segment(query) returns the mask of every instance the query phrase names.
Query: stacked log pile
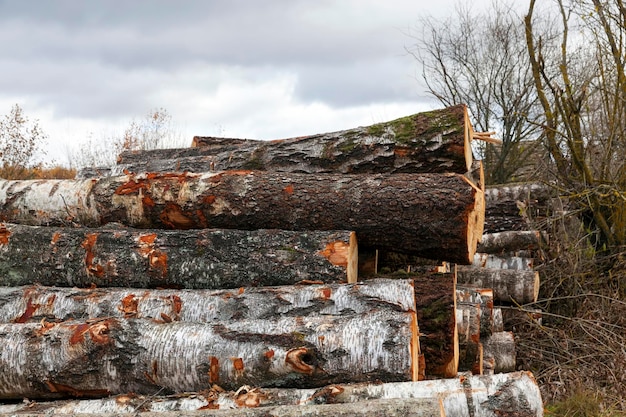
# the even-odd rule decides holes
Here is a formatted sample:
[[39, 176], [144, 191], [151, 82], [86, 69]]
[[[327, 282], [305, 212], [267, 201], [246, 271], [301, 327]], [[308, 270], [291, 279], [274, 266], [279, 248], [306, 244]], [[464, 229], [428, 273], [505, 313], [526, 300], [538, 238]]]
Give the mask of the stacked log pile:
[[[494, 280], [493, 291], [457, 286], [461, 268], [416, 266], [410, 274], [378, 275], [378, 259], [387, 254], [439, 263], [472, 264], [483, 232], [485, 203], [481, 166], [472, 161], [471, 140], [486, 137], [472, 131], [465, 106], [457, 106], [347, 131], [268, 142], [238, 139], [194, 138], [192, 148], [122, 153], [117, 168], [84, 172], [78, 180], [0, 181], [0, 320], [0, 402], [0, 412], [21, 415], [77, 413], [173, 412], [181, 416], [199, 409], [219, 415], [259, 415], [448, 415], [542, 415], [541, 398], [532, 374], [512, 372], [505, 341], [498, 339], [501, 318], [493, 307], [500, 290]], [[482, 364], [485, 350], [490, 352], [491, 370], [507, 372], [481, 376], [489, 366]], [[479, 375], [458, 374], [459, 370], [473, 371]]]

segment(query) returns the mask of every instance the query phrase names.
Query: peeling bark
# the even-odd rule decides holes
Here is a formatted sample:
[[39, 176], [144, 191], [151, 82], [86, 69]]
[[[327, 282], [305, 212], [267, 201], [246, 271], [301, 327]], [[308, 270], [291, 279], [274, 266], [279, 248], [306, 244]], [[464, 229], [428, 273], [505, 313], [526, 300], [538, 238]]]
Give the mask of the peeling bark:
[[143, 228], [193, 229], [198, 228], [313, 230], [355, 230], [361, 245], [416, 254], [421, 256], [465, 264], [471, 263], [477, 242], [476, 231], [484, 223], [484, 213], [480, 208], [482, 191], [460, 174], [396, 174], [392, 175], [286, 174], [257, 171], [227, 171], [218, 173], [190, 174], [148, 174], [85, 180], [0, 181], [0, 220], [31, 225], [59, 225], [75, 223], [86, 226], [97, 226], [112, 222]]
[[[475, 416], [492, 417], [507, 415], [523, 417], [543, 417], [543, 406], [539, 389], [533, 375], [527, 371], [489, 376], [462, 376], [450, 379], [376, 384], [338, 384], [315, 389], [265, 389], [253, 388], [243, 389], [238, 392], [216, 392], [189, 394], [182, 397], [164, 397], [127, 395], [95, 400], [69, 401], [50, 403], [21, 404], [4, 408], [0, 407], [0, 412], [47, 413], [91, 413], [104, 412], [115, 413], [144, 411], [161, 412], [158, 416], [167, 417], [175, 414], [166, 412], [177, 412], [179, 416], [186, 412], [204, 407], [203, 413], [224, 410], [222, 415], [231, 415], [227, 409], [243, 407], [257, 407], [252, 410], [268, 413], [263, 415], [274, 415], [271, 406], [287, 405], [300, 407], [315, 406], [328, 403], [360, 405], [373, 400], [389, 400], [397, 404], [406, 404], [416, 409], [423, 400], [435, 400], [443, 405], [443, 415], [465, 417]], [[433, 415], [439, 415], [435, 407]], [[301, 407], [302, 413], [309, 409]], [[370, 415], [387, 415], [383, 413]]]
[[239, 169], [265, 170], [283, 172], [320, 173], [453, 173], [464, 174], [469, 171], [472, 163], [471, 145], [471, 127], [464, 104], [443, 109], [420, 113], [384, 123], [342, 131], [273, 141], [194, 137], [193, 148], [123, 152], [118, 159], [118, 166], [113, 168], [113, 175], [120, 175], [124, 169], [133, 172], [203, 172]]
[[88, 321], [71, 321], [55, 324], [0, 324], [0, 342], [4, 348], [0, 352], [0, 398], [9, 399], [31, 398], [96, 397], [132, 392], [142, 394], [200, 391], [216, 384], [227, 389], [235, 389], [246, 384], [263, 387], [312, 387], [341, 382], [382, 381], [409, 381], [417, 379], [418, 331], [415, 313], [385, 309], [359, 314], [238, 321], [210, 324], [176, 322], [160, 324], [148, 320], [107, 318]]
[[84, 289], [34, 286], [13, 288], [0, 288], [0, 323], [37, 323], [43, 320], [58, 322], [74, 319], [85, 320], [107, 317], [152, 319], [167, 322], [173, 321], [194, 322], [226, 322], [238, 320], [270, 319], [282, 316], [318, 315], [337, 315], [349, 311], [355, 314], [364, 314], [373, 309], [389, 308], [405, 312], [415, 311], [415, 300], [412, 279], [397, 280], [374, 279], [354, 284], [301, 285], [289, 286], [246, 288], [231, 290], [156, 290], [113, 288], [96, 288]]
[[9, 286], [29, 285], [35, 283], [53, 286], [70, 286], [87, 287], [91, 285], [148, 288], [164, 287], [212, 289], [270, 285], [289, 285], [304, 280], [329, 282], [356, 281], [357, 269], [357, 246], [355, 233], [347, 231], [313, 231], [299, 232], [275, 230], [262, 230], [248, 231], [223, 229], [185, 230], [137, 230], [120, 226], [103, 228], [62, 228], [5, 224], [0, 227], [0, 285]]
[[496, 233], [488, 233], [483, 235], [477, 249], [478, 253], [495, 254], [501, 254], [509, 252], [525, 251], [530, 250], [537, 250], [541, 248], [542, 244], [547, 243], [547, 236], [538, 231], [516, 231], [512, 230]]
[[459, 285], [470, 285], [483, 288], [492, 288], [494, 292], [494, 299], [501, 302], [520, 304], [533, 303], [537, 301], [540, 283], [539, 278], [539, 273], [535, 271], [514, 270], [500, 269], [477, 268], [462, 266], [457, 266], [457, 278]]

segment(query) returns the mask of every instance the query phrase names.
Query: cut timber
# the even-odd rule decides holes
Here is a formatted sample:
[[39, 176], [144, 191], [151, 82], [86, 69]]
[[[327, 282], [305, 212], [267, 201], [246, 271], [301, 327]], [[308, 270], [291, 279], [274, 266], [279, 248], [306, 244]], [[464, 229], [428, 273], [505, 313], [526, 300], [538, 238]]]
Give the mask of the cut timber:
[[[233, 392], [211, 391], [207, 393], [189, 393], [184, 396], [169, 397], [157, 396], [123, 395], [101, 399], [61, 401], [0, 406], [0, 413], [30, 413], [41, 415], [109, 412], [114, 413], [131, 413], [142, 412], [141, 416], [186, 416], [181, 412], [202, 409], [202, 413], [215, 412], [229, 417], [228, 410], [243, 407], [254, 407], [252, 411], [265, 411], [264, 416], [287, 415], [275, 413], [271, 407], [282, 406], [299, 407], [305, 413], [309, 406], [318, 406], [324, 404], [367, 404], [371, 401], [385, 400], [408, 405], [413, 409], [420, 409], [420, 404], [428, 404], [431, 399], [442, 405], [443, 415], [464, 417], [477, 416], [491, 417], [504, 416], [542, 417], [543, 406], [539, 389], [533, 376], [528, 371], [488, 376], [474, 376], [462, 375], [457, 378], [410, 382], [363, 384], [337, 384], [314, 389], [264, 388], [246, 388]], [[434, 406], [431, 415], [441, 415]], [[390, 414], [380, 413], [371, 416], [387, 416]], [[293, 414], [299, 416], [308, 414]]]
[[[98, 403], [94, 400], [84, 405], [80, 402], [66, 402], [64, 406], [58, 406], [54, 404], [37, 404], [33, 407], [29, 408], [22, 406], [25, 411], [14, 415], [23, 417], [30, 416], [41, 417], [42, 413], [49, 417], [72, 415], [81, 415], [87, 417], [91, 415], [106, 417], [113, 417], [129, 413], [134, 416], [151, 417], [208, 417], [212, 416], [235, 417], [369, 417], [377, 416], [392, 417], [446, 417], [441, 400], [434, 398], [411, 398], [400, 401], [391, 399], [365, 400], [358, 403], [350, 403], [307, 405], [293, 405], [273, 406], [257, 408], [242, 408], [227, 410], [204, 409], [200, 407], [190, 410], [165, 411], [160, 408], [149, 411], [143, 411], [152, 404], [161, 405], [151, 397], [134, 397], [133, 404], [125, 404], [120, 404], [114, 400], [103, 400]], [[132, 408], [134, 404], [139, 404], [140, 398], [145, 401], [139, 408]], [[200, 401], [180, 401], [184, 404], [194, 404]], [[203, 411], [194, 411], [199, 409]]]
[[529, 224], [546, 219], [549, 215], [551, 200], [554, 195], [554, 190], [548, 185], [530, 183], [492, 187], [485, 189], [486, 211], [485, 233], [492, 233], [506, 231], [528, 230]]
[[163, 286], [181, 288], [236, 288], [241, 286], [290, 285], [303, 280], [333, 282], [356, 281], [358, 252], [355, 233], [347, 231], [313, 231], [299, 232], [275, 230], [244, 231], [240, 230], [137, 230], [119, 226], [95, 229], [83, 228], [29, 226], [13, 224], [0, 225], [0, 285], [7, 286], [29, 285], [35, 283], [53, 286], [103, 286], [154, 288]]
[[0, 288], [0, 322], [15, 323], [40, 322], [44, 320], [58, 322], [73, 319], [87, 320], [102, 317], [137, 318], [153, 319], [166, 322], [175, 321], [198, 322], [221, 322], [301, 315], [338, 315], [348, 310], [356, 314], [363, 314], [373, 309], [390, 308], [406, 312], [415, 311], [415, 300], [412, 280], [407, 279], [399, 280], [373, 279], [355, 284], [302, 285], [269, 287], [251, 287], [234, 290], [158, 290], [111, 288], [93, 288], [85, 289], [35, 286], [12, 288]]
[[458, 373], [459, 351], [458, 334], [456, 330], [455, 295], [456, 282], [453, 273], [446, 274], [424, 274], [414, 278], [415, 301], [418, 314], [418, 320], [420, 328], [420, 347], [425, 359], [425, 376], [454, 377]]
[[514, 372], [516, 365], [516, 352], [514, 336], [512, 332], [498, 332], [490, 336], [484, 343], [484, 374]]
[[419, 341], [415, 312], [373, 309], [364, 314], [284, 317], [274, 319], [246, 320], [211, 324], [176, 322], [160, 324], [148, 320], [111, 318], [60, 323], [26, 324], [0, 324], [0, 342], [3, 348], [0, 354], [0, 399], [53, 398], [72, 396], [97, 397], [130, 392], [142, 394], [200, 391], [216, 384], [226, 389], [237, 389], [243, 385], [291, 387], [311, 387], [340, 382], [385, 381], [417, 381]]
[[529, 258], [517, 256], [500, 256], [483, 253], [476, 253], [474, 256], [473, 266], [481, 268], [498, 269], [528, 270], [532, 270], [534, 261], [533, 258]]
[[485, 288], [492, 288], [494, 292], [494, 299], [498, 301], [519, 304], [533, 303], [537, 301], [539, 290], [540, 281], [538, 272], [534, 271], [476, 268], [470, 266], [457, 266], [457, 280], [460, 285], [470, 285]]
[[443, 173], [454, 172], [462, 175], [469, 171], [472, 163], [471, 138], [472, 130], [464, 104], [443, 109], [420, 113], [383, 123], [336, 132], [272, 141], [251, 141], [239, 139], [211, 139], [193, 138], [196, 144], [202, 142], [206, 145], [182, 150], [160, 150], [125, 152], [120, 155], [117, 169], [126, 169], [131, 172], [202, 172], [241, 169], [310, 173]]
[[355, 230], [360, 245], [419, 254], [424, 257], [446, 258], [449, 262], [471, 264], [477, 243], [475, 229], [484, 223], [484, 212], [479, 209], [483, 193], [464, 176], [456, 174], [377, 174], [363, 175], [274, 173], [261, 171], [227, 171], [219, 173], [189, 174], [151, 174], [84, 180], [48, 180], [0, 181], [0, 220], [16, 223], [53, 226], [75, 223], [86, 226], [96, 226], [112, 222], [143, 228], [191, 229], [196, 228], [313, 230]]
[[535, 250], [540, 249], [543, 243], [547, 241], [547, 236], [538, 231], [507, 231], [503, 232], [484, 234], [477, 248], [478, 253], [495, 254], [500, 254], [508, 252], [514, 252], [524, 250]]
[[462, 371], [470, 371], [475, 374], [482, 374], [483, 370], [483, 338], [487, 337], [493, 333], [493, 291], [489, 289], [457, 287], [456, 294], [457, 300], [456, 311], [457, 329], [459, 340], [459, 369]]

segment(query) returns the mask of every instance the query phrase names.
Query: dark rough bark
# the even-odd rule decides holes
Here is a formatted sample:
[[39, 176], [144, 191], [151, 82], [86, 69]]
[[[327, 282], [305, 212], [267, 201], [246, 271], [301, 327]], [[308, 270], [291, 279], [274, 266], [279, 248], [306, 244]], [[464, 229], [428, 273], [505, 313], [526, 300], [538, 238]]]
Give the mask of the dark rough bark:
[[[389, 400], [397, 404], [410, 405], [412, 409], [418, 408], [421, 401], [435, 400], [442, 405], [444, 415], [465, 417], [476, 416], [493, 417], [500, 416], [539, 417], [543, 415], [543, 406], [539, 389], [533, 375], [527, 371], [489, 376], [479, 376], [463, 375], [457, 378], [430, 380], [418, 382], [379, 383], [367, 384], [337, 384], [315, 389], [294, 389], [248, 388], [233, 392], [192, 393], [181, 397], [122, 395], [103, 399], [74, 401], [59, 401], [52, 403], [19, 404], [0, 406], [0, 412], [11, 413], [56, 413], [97, 412], [101, 410], [130, 413], [142, 411], [142, 416], [170, 417], [176, 415], [209, 415], [220, 410], [220, 415], [229, 416], [229, 408], [251, 407], [258, 412], [267, 411], [270, 417], [274, 411], [269, 406], [288, 405], [301, 407], [332, 403], [361, 405], [373, 400]], [[147, 414], [156, 410], [164, 410], [159, 414]], [[435, 407], [430, 415], [439, 415]], [[368, 415], [389, 416], [385, 413]], [[186, 410], [196, 410], [205, 407], [196, 413]], [[302, 413], [309, 409], [302, 408]]]
[[474, 231], [484, 223], [483, 212], [476, 206], [483, 193], [462, 176], [457, 174], [333, 175], [284, 174], [259, 171], [228, 171], [214, 174], [151, 174], [87, 180], [0, 181], [0, 221], [40, 225], [55, 225], [76, 223], [87, 226], [96, 226], [112, 222], [119, 222], [133, 227], [182, 229], [207, 228], [311, 230], [354, 230], [358, 234], [359, 244], [467, 264], [471, 263], [477, 242]]
[[489, 188], [485, 189], [486, 211], [486, 218], [484, 228], [484, 233], [493, 233], [507, 231], [529, 230], [535, 224], [546, 219], [550, 214], [550, 201], [555, 192], [547, 185], [530, 183]]
[[518, 231], [511, 230], [495, 233], [488, 233], [483, 235], [477, 247], [478, 252], [490, 254], [502, 254], [512, 252], [534, 250], [540, 249], [543, 244], [547, 243], [547, 236], [538, 231], [528, 231], [530, 230]]
[[0, 398], [53, 398], [73, 396], [99, 397], [121, 393], [153, 394], [204, 390], [216, 384], [226, 389], [236, 389], [246, 384], [263, 387], [312, 387], [341, 382], [384, 381], [409, 381], [417, 379], [418, 330], [415, 313], [383, 309], [360, 314], [288, 317], [273, 319], [236, 321], [213, 324], [175, 322], [159, 324], [147, 320], [110, 318], [87, 321], [70, 321], [58, 324], [0, 324], [0, 342], [3, 347], [0, 357]]
[[332, 172], [337, 173], [443, 173], [452, 172], [464, 174], [470, 169], [472, 161], [469, 132], [471, 128], [464, 104], [443, 109], [421, 113], [384, 123], [342, 131], [274, 141], [250, 141], [238, 139], [218, 139], [204, 140], [194, 137], [194, 142], [204, 142], [208, 145], [181, 150], [162, 150], [127, 152], [120, 155], [117, 169], [127, 169], [132, 172], [206, 172], [216, 170], [246, 169], [314, 173]]
[[72, 319], [85, 320], [103, 317], [136, 318], [152, 319], [165, 322], [172, 321], [195, 322], [225, 322], [237, 320], [268, 319], [284, 316], [339, 314], [343, 311], [351, 311], [356, 314], [363, 314], [373, 309], [390, 308], [400, 311], [415, 311], [415, 300], [412, 280], [406, 279], [374, 279], [354, 284], [301, 285], [269, 287], [251, 287], [232, 290], [150, 290], [134, 288], [91, 288], [87, 289], [35, 286], [11, 288], [0, 288], [0, 322], [37, 323], [43, 320], [58, 322]]
[[0, 227], [0, 285], [9, 286], [27, 285], [38, 283], [43, 285], [84, 287], [94, 284], [101, 287], [111, 286], [153, 288], [166, 286], [180, 288], [236, 288], [241, 286], [288, 285], [303, 280], [336, 282], [347, 281], [350, 273], [356, 279], [357, 249], [356, 238], [351, 231], [318, 231], [296, 232], [273, 230], [244, 231], [240, 230], [138, 230], [119, 226], [95, 229], [87, 228], [49, 227], [6, 224]]
[[484, 288], [492, 288], [494, 293], [494, 299], [501, 302], [519, 304], [533, 303], [537, 301], [540, 283], [538, 271], [478, 268], [463, 266], [457, 266], [457, 280], [459, 284], [468, 285]]

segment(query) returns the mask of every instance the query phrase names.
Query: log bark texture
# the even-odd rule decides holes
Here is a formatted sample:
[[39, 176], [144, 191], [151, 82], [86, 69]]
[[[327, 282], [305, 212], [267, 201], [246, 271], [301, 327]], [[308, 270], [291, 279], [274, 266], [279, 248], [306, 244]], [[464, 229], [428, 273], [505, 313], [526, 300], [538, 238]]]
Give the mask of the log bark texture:
[[454, 377], [458, 373], [459, 352], [458, 333], [456, 329], [456, 302], [455, 298], [456, 282], [454, 274], [424, 274], [414, 279], [415, 298], [418, 315], [418, 321], [420, 328], [420, 347], [425, 359], [425, 376]]
[[496, 373], [505, 373], [515, 371], [516, 365], [516, 349], [514, 336], [512, 332], [497, 332], [488, 337], [484, 344], [484, 370], [485, 374]]
[[449, 261], [465, 264], [471, 263], [477, 242], [474, 230], [484, 222], [483, 212], [478, 208], [483, 193], [460, 174], [332, 175], [285, 174], [257, 171], [228, 171], [209, 174], [151, 174], [86, 180], [0, 181], [0, 221], [35, 225], [62, 225], [72, 223], [93, 227], [115, 221], [132, 227], [181, 229], [204, 228], [311, 230], [355, 230], [361, 245], [419, 254], [424, 257], [445, 258]]
[[526, 184], [509, 185], [496, 187], [490, 187], [485, 190], [486, 212], [485, 233], [493, 233], [505, 231], [516, 231], [527, 230], [538, 221], [546, 220], [550, 213], [550, 201], [554, 196], [554, 192], [548, 185], [530, 183]]
[[256, 319], [274, 319], [281, 316], [318, 315], [338, 315], [347, 310], [360, 315], [372, 310], [387, 308], [407, 312], [416, 311], [412, 279], [373, 279], [354, 284], [301, 285], [270, 287], [251, 287], [232, 290], [158, 290], [111, 288], [93, 288], [85, 289], [35, 286], [11, 288], [0, 288], [0, 323], [37, 323], [43, 321], [60, 322], [73, 319], [86, 320], [107, 317], [152, 319], [165, 322], [176, 321], [214, 323]]
[[497, 233], [487, 233], [483, 235], [477, 248], [477, 252], [489, 254], [503, 254], [508, 252], [512, 252], [532, 250], [536, 250], [540, 249], [543, 243], [547, 243], [547, 236], [538, 231], [528, 231], [530, 230], [518, 231], [511, 230]]
[[[317, 389], [257, 388], [242, 389], [237, 392], [216, 392], [189, 394], [183, 397], [169, 397], [125, 395], [103, 399], [31, 404], [22, 404], [0, 408], [2, 412], [17, 412], [30, 409], [34, 412], [62, 413], [87, 412], [134, 412], [141, 410], [156, 412], [196, 410], [205, 406], [202, 412], [216, 411], [242, 407], [257, 407], [252, 410], [270, 411], [270, 406], [286, 405], [303, 407], [329, 403], [358, 405], [370, 400], [389, 400], [399, 404], [408, 404], [415, 407], [418, 400], [435, 400], [443, 402], [444, 415], [465, 417], [476, 416], [493, 417], [500, 416], [543, 417], [543, 406], [539, 389], [533, 375], [527, 371], [489, 376], [476, 376], [462, 375], [456, 378], [410, 382], [403, 382], [376, 384], [336, 384]], [[157, 416], [165, 417], [171, 415], [164, 413]]]
[[[160, 410], [141, 412], [140, 417], [198, 417], [202, 416], [247, 417], [375, 417], [446, 417], [445, 412], [440, 400], [433, 398], [428, 399], [416, 398], [411, 398], [401, 401], [384, 399], [372, 400], [365, 400], [358, 403], [348, 403], [292, 406], [288, 405], [257, 408], [241, 408], [229, 410], [210, 410], [164, 411]], [[80, 412], [67, 412], [72, 410], [72, 406], [68, 404], [62, 408], [52, 406], [48, 410], [41, 407], [34, 407], [45, 413], [48, 417], [73, 415], [78, 416], [90, 417], [94, 416], [92, 409], [87, 409], [84, 414]], [[123, 413], [137, 413], [132, 411], [124, 411], [132, 408], [109, 401], [108, 400], [106, 412], [95, 415], [102, 417], [118, 417]], [[14, 414], [18, 416], [42, 416], [35, 411], [31, 410]], [[150, 402], [151, 398], [147, 398], [145, 402]]]
[[207, 145], [185, 149], [140, 151], [123, 152], [118, 158], [117, 175], [124, 169], [134, 172], [203, 172], [239, 169], [266, 170], [284, 172], [323, 173], [454, 173], [463, 174], [469, 171], [472, 163], [471, 145], [471, 127], [464, 104], [447, 108], [421, 113], [374, 125], [336, 132], [272, 141], [254, 141], [238, 139], [204, 140], [198, 137], [193, 139], [196, 144], [202, 142]]
[[200, 391], [216, 384], [226, 389], [235, 389], [243, 385], [266, 386], [314, 387], [337, 382], [384, 381], [409, 381], [417, 379], [418, 333], [415, 313], [386, 310], [373, 310], [361, 315], [290, 317], [209, 324], [176, 322], [160, 324], [148, 320], [107, 318], [89, 321], [72, 321], [56, 324], [0, 324], [0, 342], [3, 348], [0, 354], [0, 398], [54, 398], [72, 396], [100, 397], [115, 394], [132, 392], [142, 394]]
[[469, 285], [484, 288], [492, 288], [494, 293], [494, 300], [502, 302], [520, 304], [533, 303], [537, 301], [540, 283], [539, 274], [537, 271], [478, 268], [463, 266], [457, 266], [457, 282], [461, 285]]
[[259, 230], [249, 231], [224, 229], [184, 230], [139, 230], [122, 227], [91, 228], [49, 227], [6, 224], [0, 226], [0, 285], [9, 286], [29, 285], [35, 283], [52, 286], [70, 286], [87, 287], [91, 285], [148, 288], [166, 287], [187, 288], [235, 288], [243, 286], [288, 285], [303, 280], [334, 282], [356, 281], [358, 251], [355, 233], [347, 231], [311, 231], [299, 232], [276, 230]]
[[473, 266], [478, 268], [501, 269], [524, 270], [532, 270], [534, 261], [533, 258], [530, 258], [518, 256], [504, 256], [492, 255], [484, 253], [475, 253], [474, 257]]

